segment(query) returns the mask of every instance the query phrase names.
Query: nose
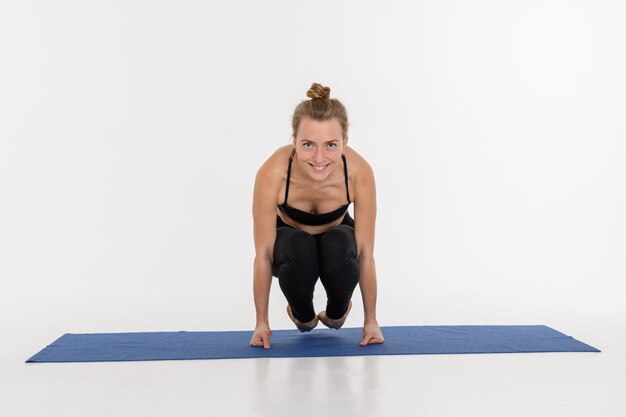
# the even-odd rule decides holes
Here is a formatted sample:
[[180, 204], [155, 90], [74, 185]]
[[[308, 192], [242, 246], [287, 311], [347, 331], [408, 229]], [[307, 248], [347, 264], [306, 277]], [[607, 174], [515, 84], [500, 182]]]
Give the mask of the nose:
[[320, 164], [324, 162], [325, 160], [323, 153], [323, 151], [321, 147], [319, 147], [316, 152], [315, 155], [315, 159], [316, 159], [315, 163], [319, 163]]

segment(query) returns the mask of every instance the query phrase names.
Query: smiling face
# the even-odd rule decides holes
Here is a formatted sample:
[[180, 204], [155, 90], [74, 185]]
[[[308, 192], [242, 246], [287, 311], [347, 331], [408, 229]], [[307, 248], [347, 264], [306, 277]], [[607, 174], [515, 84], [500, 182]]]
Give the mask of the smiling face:
[[342, 167], [341, 155], [347, 145], [348, 138], [343, 139], [341, 126], [339, 122], [336, 118], [320, 121], [305, 117], [300, 122], [294, 143], [296, 151], [297, 159], [303, 173], [311, 179], [315, 181], [321, 181], [327, 178], [336, 169]]

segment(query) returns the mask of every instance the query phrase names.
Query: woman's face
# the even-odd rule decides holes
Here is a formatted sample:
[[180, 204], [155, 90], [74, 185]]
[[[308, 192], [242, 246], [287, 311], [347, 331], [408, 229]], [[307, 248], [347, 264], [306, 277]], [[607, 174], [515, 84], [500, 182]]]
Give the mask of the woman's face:
[[[342, 139], [342, 130], [339, 121], [335, 118], [322, 121], [315, 120], [305, 117], [301, 120], [295, 141], [295, 146], [298, 162], [301, 167], [303, 172], [313, 180], [317, 181], [321, 181], [329, 177], [330, 174], [342, 164], [341, 155], [348, 141]], [[321, 170], [315, 167], [323, 167]]]

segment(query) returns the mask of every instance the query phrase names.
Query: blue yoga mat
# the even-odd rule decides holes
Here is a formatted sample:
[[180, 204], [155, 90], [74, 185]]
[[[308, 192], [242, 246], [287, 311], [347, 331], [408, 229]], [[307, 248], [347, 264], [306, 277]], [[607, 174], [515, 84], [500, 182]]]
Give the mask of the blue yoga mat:
[[441, 326], [393, 326], [381, 327], [385, 339], [384, 343], [359, 346], [362, 335], [362, 328], [322, 329], [318, 328], [302, 334], [297, 330], [272, 330], [271, 349], [249, 346], [253, 331], [168, 332], [65, 334], [25, 362], [86, 362], [119, 361], [174, 360], [244, 358], [352, 356], [370, 355], [445, 354], [548, 352], [601, 352], [595, 348], [544, 325], [445, 325]]

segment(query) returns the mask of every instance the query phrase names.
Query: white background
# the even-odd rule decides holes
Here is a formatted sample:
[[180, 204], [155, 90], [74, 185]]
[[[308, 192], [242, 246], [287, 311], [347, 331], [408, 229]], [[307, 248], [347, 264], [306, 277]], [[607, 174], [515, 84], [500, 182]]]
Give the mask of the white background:
[[[2, 371], [31, 391], [39, 376], [26, 383], [23, 361], [65, 333], [199, 330], [252, 330], [256, 321], [251, 282], [253, 274], [252, 193], [256, 171], [276, 148], [289, 143], [291, 114], [313, 81], [327, 86], [348, 108], [350, 145], [370, 162], [376, 176], [378, 209], [375, 252], [378, 286], [377, 314], [380, 325], [493, 324], [546, 324], [603, 350], [611, 343], [606, 331], [625, 330], [626, 268], [626, 29], [626, 7], [619, 1], [320, 1], [313, 2], [271, 1], [194, 2], [190, 1], [12, 1], [0, 5], [0, 293], [2, 334], [12, 341], [2, 355]], [[273, 329], [294, 328], [285, 311], [286, 302], [275, 279], [270, 296], [270, 324]], [[347, 327], [362, 326], [362, 300], [357, 286]], [[3, 400], [17, 416], [20, 397], [5, 393]], [[325, 307], [324, 289], [318, 281], [315, 299], [316, 312]], [[6, 376], [0, 388], [17, 386]], [[579, 402], [569, 412], [588, 410]], [[609, 386], [624, 389], [623, 379]]]

